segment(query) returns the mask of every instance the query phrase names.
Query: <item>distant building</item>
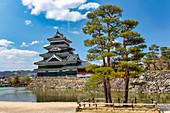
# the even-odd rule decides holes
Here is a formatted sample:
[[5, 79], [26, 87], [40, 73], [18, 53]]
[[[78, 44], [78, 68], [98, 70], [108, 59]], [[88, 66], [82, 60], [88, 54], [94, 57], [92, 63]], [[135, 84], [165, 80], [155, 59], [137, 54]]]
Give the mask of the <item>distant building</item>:
[[37, 66], [38, 64], [38, 69], [35, 69], [36, 72], [38, 77], [49, 77], [66, 76], [87, 76], [85, 75], [89, 76], [89, 73], [86, 72], [85, 69], [86, 66], [90, 65], [89, 63], [80, 59], [78, 54], [74, 54], [75, 49], [71, 48], [70, 45], [71, 41], [69, 40], [60, 33], [57, 30], [57, 32], [52, 38], [48, 38], [48, 40], [50, 43], [50, 45], [44, 47], [48, 52], [44, 54], [40, 54], [41, 57], [43, 57], [43, 60], [35, 63]]

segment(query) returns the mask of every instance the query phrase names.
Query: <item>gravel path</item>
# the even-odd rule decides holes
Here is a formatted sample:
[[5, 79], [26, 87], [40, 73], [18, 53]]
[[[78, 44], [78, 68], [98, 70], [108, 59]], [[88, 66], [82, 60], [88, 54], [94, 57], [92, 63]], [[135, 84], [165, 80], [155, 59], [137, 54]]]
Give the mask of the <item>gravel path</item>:
[[77, 106], [75, 102], [54, 102], [44, 103], [40, 103], [24, 102], [0, 102], [0, 113], [75, 113], [75, 110], [76, 106]]

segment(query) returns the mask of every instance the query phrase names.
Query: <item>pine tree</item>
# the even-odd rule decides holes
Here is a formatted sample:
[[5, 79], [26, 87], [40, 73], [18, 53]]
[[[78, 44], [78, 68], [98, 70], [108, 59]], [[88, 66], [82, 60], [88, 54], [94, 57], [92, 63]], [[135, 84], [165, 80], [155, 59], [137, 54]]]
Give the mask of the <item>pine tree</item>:
[[[102, 55], [104, 57], [106, 57], [107, 65], [108, 68], [111, 67], [111, 57], [115, 57], [117, 55], [114, 49], [120, 44], [118, 43], [116, 43], [115, 40], [116, 39], [120, 29], [120, 19], [118, 19], [122, 16], [121, 12], [122, 14], [122, 9], [120, 7], [116, 6], [108, 5], [104, 5], [99, 8], [101, 21], [104, 29], [103, 28], [104, 35], [105, 33], [104, 39], [103, 41], [105, 42], [104, 49], [105, 50]], [[110, 78], [108, 77], [106, 78], [107, 86], [107, 90], [108, 98], [110, 103], [112, 102], [111, 97], [111, 93]], [[110, 73], [111, 75], [111, 72], [108, 72], [108, 74]]]
[[[103, 41], [102, 33], [103, 27], [98, 17], [98, 11], [94, 11], [90, 13], [88, 13], [87, 18], [91, 19], [89, 20], [91, 21], [88, 21], [83, 29], [83, 31], [85, 34], [89, 34], [92, 35], [92, 39], [88, 39], [84, 41], [84, 45], [87, 47], [92, 47], [92, 48], [88, 50], [87, 59], [90, 61], [101, 60], [101, 58], [103, 62], [103, 66], [104, 68], [106, 64], [105, 59], [104, 57], [101, 57], [101, 53], [102, 54], [104, 50], [103, 49], [104, 44]], [[106, 102], [108, 102], [107, 91], [106, 80], [103, 80], [104, 89]], [[93, 71], [94, 67], [92, 66], [90, 66], [88, 70], [89, 71]], [[90, 77], [94, 79], [91, 80], [95, 80], [95, 77]], [[86, 83], [89, 84], [89, 83], [90, 82]], [[97, 68], [96, 66], [95, 68]], [[95, 76], [94, 74], [93, 76]]]
[[118, 71], [117, 74], [123, 78], [124, 78], [125, 86], [125, 92], [124, 99], [124, 103], [127, 103], [128, 101], [129, 83], [130, 78], [134, 78], [138, 77], [141, 72], [143, 72], [144, 69], [142, 67], [140, 63], [142, 58], [144, 57], [145, 53], [143, 53], [143, 49], [146, 48], [145, 41], [138, 32], [134, 31], [133, 32], [134, 28], [138, 25], [138, 22], [134, 20], [123, 20], [122, 23], [122, 29], [120, 34], [118, 35], [123, 38], [121, 39], [123, 40], [120, 47], [118, 49], [117, 47], [118, 54], [119, 52], [119, 57], [117, 58], [118, 62], [117, 69], [118, 67]]
[[159, 46], [158, 46], [155, 44], [151, 45], [149, 48], [149, 52], [147, 53], [148, 55], [152, 60], [151, 60], [155, 73], [157, 69], [158, 69], [156, 65], [157, 61], [159, 60], [158, 56], [159, 52], [158, 54], [159, 50]]
[[[84, 41], [85, 46], [90, 47], [91, 47], [88, 51], [88, 52], [87, 56], [88, 60], [93, 60], [91, 61], [98, 60], [102, 60], [103, 62], [103, 63], [102, 67], [98, 67], [100, 68], [100, 70], [108, 69], [109, 70], [106, 74], [105, 72], [105, 77], [100, 77], [104, 79], [103, 80], [105, 94], [106, 102], [112, 102], [111, 97], [110, 76], [113, 70], [109, 69], [111, 68], [111, 57], [117, 56], [116, 55], [115, 51], [114, 53], [115, 46], [116, 48], [119, 44], [115, 42], [115, 38], [117, 37], [119, 31], [120, 23], [119, 19], [121, 16], [122, 10], [120, 7], [116, 6], [108, 5], [106, 5], [102, 6], [98, 9], [90, 13], [89, 12], [87, 16], [89, 20], [83, 29], [84, 33], [92, 35], [92, 39], [88, 39]], [[103, 76], [102, 71], [98, 71], [98, 69], [97, 69], [93, 72], [95, 73], [93, 76], [99, 75], [97, 76]], [[99, 74], [97, 73], [102, 72]]]
[[[141, 65], [141, 60], [145, 54], [142, 49], [146, 48], [145, 41], [138, 32], [133, 31], [133, 30], [138, 24], [138, 22], [134, 20], [128, 20], [120, 21], [120, 17], [122, 16], [122, 10], [120, 7], [116, 6], [108, 5], [104, 5], [99, 8], [99, 9], [92, 12], [87, 15], [87, 16], [89, 20], [86, 24], [83, 30], [85, 34], [89, 34], [93, 37], [84, 41], [85, 46], [90, 47], [90, 48], [87, 55], [88, 60], [94, 61], [97, 60], [102, 60], [104, 65], [100, 66], [94, 66], [94, 65], [87, 67], [90, 71], [94, 72], [94, 73], [90, 79], [91, 82], [87, 83], [90, 84], [94, 81], [95, 86], [103, 81], [105, 94], [106, 102], [112, 102], [111, 98], [110, 83], [110, 79], [111, 79], [116, 76], [124, 78], [125, 84], [125, 97], [124, 102], [127, 102], [128, 99], [129, 83], [130, 78], [134, 78], [139, 76], [138, 75], [144, 70]], [[123, 42], [116, 42], [115, 38], [119, 38], [122, 37]]]
[[150, 72], [151, 70], [152, 58], [150, 54], [146, 53], [145, 58], [144, 56], [143, 62], [145, 65], [147, 70]]
[[166, 62], [166, 66], [169, 71], [170, 67], [170, 47], [160, 47], [161, 53], [161, 59], [162, 59], [165, 64]]

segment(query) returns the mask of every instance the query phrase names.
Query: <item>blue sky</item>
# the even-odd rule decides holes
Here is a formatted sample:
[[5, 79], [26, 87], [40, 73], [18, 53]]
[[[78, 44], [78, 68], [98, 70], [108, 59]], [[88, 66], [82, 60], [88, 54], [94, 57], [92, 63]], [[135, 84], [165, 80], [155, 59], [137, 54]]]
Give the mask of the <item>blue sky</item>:
[[87, 48], [83, 46], [83, 40], [84, 40], [90, 37], [84, 34], [81, 29], [86, 22], [85, 14], [89, 11], [92, 11], [100, 5], [111, 4], [120, 6], [123, 10], [123, 15], [122, 19], [133, 19], [138, 20], [140, 24], [136, 29], [146, 40], [147, 45], [156, 44], [160, 46], [169, 46], [170, 40], [169, 35], [170, 37], [170, 12], [170, 1], [166, 0], [160, 1], [162, 0], [55, 0], [57, 1], [49, 0], [1, 0], [0, 7], [0, 64], [0, 71], [15, 70], [32, 70], [37, 67], [33, 63], [33, 62], [41, 60], [41, 57], [38, 56], [38, 54], [48, 52], [42, 48], [44, 45], [48, 44], [47, 38], [52, 37], [58, 29], [62, 33], [69, 39], [72, 40], [71, 46], [77, 50], [74, 52], [79, 54], [81, 59], [85, 60], [86, 58]]

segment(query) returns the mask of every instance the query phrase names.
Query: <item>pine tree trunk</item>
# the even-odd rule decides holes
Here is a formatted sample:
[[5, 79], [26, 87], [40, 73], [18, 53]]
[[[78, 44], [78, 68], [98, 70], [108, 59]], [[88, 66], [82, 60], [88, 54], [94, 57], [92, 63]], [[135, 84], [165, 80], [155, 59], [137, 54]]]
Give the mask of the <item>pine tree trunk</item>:
[[125, 78], [124, 82], [125, 80], [125, 92], [124, 99], [124, 103], [128, 103], [128, 99], [129, 87], [129, 78]]
[[124, 77], [125, 84], [125, 88], [124, 99], [124, 103], [128, 103], [128, 99], [129, 87], [129, 75], [130, 75], [129, 71], [129, 67], [127, 65], [125, 68], [125, 79]]
[[161, 63], [160, 66], [161, 70], [163, 70], [163, 63]]
[[108, 103], [108, 98], [107, 87], [106, 80], [103, 81], [104, 88], [105, 100], [106, 103]]
[[108, 100], [109, 103], [112, 103], [111, 92], [110, 80], [111, 79], [107, 78], [107, 88]]
[[[108, 99], [109, 103], [112, 103], [111, 92], [110, 79], [108, 76], [106, 82], [107, 80], [107, 89]], [[111, 63], [110, 56], [107, 56], [107, 64], [108, 62], [107, 66], [110, 67], [111, 65], [110, 61]], [[108, 31], [108, 35], [110, 38], [111, 32], [111, 31]], [[108, 37], [108, 44], [112, 43], [111, 42], [111, 41]], [[108, 52], [110, 52], [110, 47], [107, 48]], [[107, 25], [108, 29], [110, 25], [108, 22]], [[109, 74], [111, 73], [109, 72], [108, 72]]]
[[[107, 104], [108, 102], [108, 98], [107, 85], [107, 81], [105, 79], [103, 82], [104, 89], [105, 101]], [[106, 65], [105, 58], [103, 58], [103, 67], [107, 66]]]

